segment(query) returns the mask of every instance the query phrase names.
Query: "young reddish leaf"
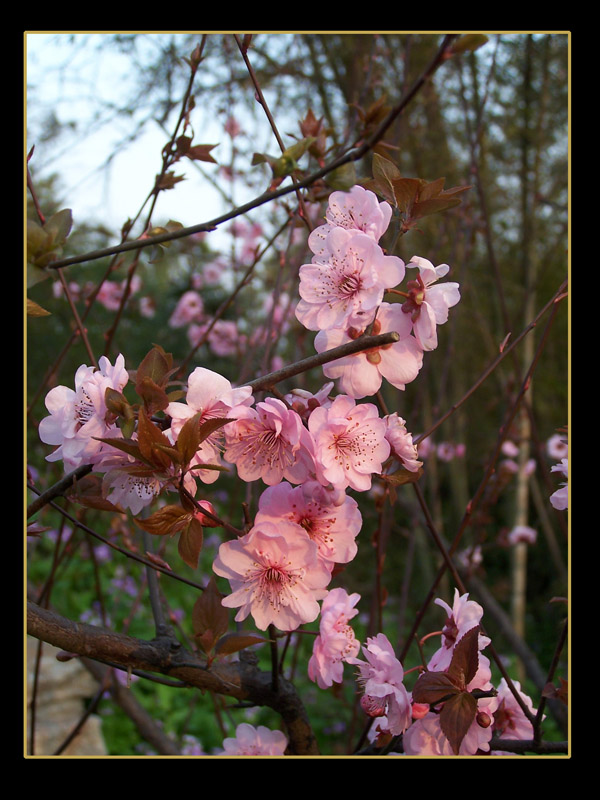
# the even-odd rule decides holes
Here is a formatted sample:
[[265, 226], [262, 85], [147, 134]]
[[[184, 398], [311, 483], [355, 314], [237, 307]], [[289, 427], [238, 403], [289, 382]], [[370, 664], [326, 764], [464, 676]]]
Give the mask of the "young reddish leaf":
[[152, 466], [151, 462], [147, 460], [142, 453], [138, 442], [130, 439], [122, 439], [114, 437], [94, 437], [99, 441], [104, 442], [129, 455], [142, 462], [147, 464], [148, 466]]
[[44, 532], [53, 529], [48, 526], [43, 526], [36, 522], [28, 523], [27, 530], [27, 536], [40, 536]]
[[144, 378], [149, 378], [163, 389], [173, 369], [173, 361], [171, 353], [166, 353], [160, 345], [154, 345], [152, 349], [146, 354], [135, 373], [135, 381], [137, 385]]
[[424, 182], [419, 191], [419, 203], [437, 197], [443, 190], [445, 179], [442, 177], [428, 183]]
[[115, 513], [123, 513], [121, 509], [116, 506], [106, 499], [102, 489], [103, 481], [98, 475], [88, 475], [78, 480], [73, 486], [67, 497], [70, 501], [85, 507], [108, 511]]
[[475, 718], [477, 711], [477, 701], [472, 695], [467, 692], [460, 692], [452, 697], [444, 703], [439, 716], [441, 729], [451, 745], [455, 755], [458, 755], [461, 744], [468, 730]]
[[146, 460], [158, 468], [167, 469], [172, 463], [171, 459], [164, 449], [172, 447], [171, 443], [155, 424], [151, 422], [144, 410], [140, 409], [138, 416], [138, 440], [141, 453]]
[[424, 672], [419, 677], [413, 689], [412, 697], [415, 702], [434, 705], [457, 693], [459, 691], [455, 685], [445, 672]]
[[154, 187], [154, 191], [166, 190], [173, 189], [178, 182], [185, 180], [185, 175], [176, 176], [173, 171], [169, 171], [164, 174], [156, 176], [156, 182]]
[[144, 402], [144, 406], [148, 414], [152, 414], [165, 409], [169, 403], [169, 399], [165, 391], [149, 377], [143, 377], [136, 383], [136, 390], [138, 394]]
[[463, 689], [472, 681], [477, 671], [479, 664], [479, 651], [478, 646], [479, 626], [475, 626], [466, 633], [456, 642], [453, 653], [451, 662], [447, 671], [448, 676], [458, 688]]
[[191, 519], [191, 514], [180, 506], [176, 505], [168, 505], [157, 510], [154, 514], [144, 519], [136, 518], [135, 521], [138, 526], [152, 535], [162, 535], [173, 534], [185, 528], [189, 523]]
[[202, 593], [195, 602], [192, 612], [192, 625], [195, 637], [201, 636], [205, 631], [210, 630], [214, 633], [216, 639], [227, 632], [228, 624], [228, 612], [221, 602], [223, 596], [219, 591], [213, 575]]
[[420, 201], [414, 203], [411, 214], [411, 218], [414, 220], [422, 218], [429, 215], [443, 211], [461, 204], [461, 198], [450, 198], [446, 199], [442, 198], [434, 198], [422, 202]]
[[399, 210], [406, 214], [410, 214], [414, 203], [416, 199], [420, 184], [419, 179], [409, 178], [401, 178], [393, 181], [392, 184], [394, 189], [395, 203]]
[[218, 145], [211, 145], [203, 144], [201, 145], [196, 145], [189, 148], [185, 155], [192, 160], [197, 160], [212, 163], [218, 163], [209, 152]]
[[[212, 630], [208, 629], [201, 634], [194, 636], [197, 642], [201, 648], [204, 653], [208, 654], [212, 651], [218, 639], [215, 635]], [[210, 658], [209, 663], [213, 660]]]
[[199, 411], [186, 421], [182, 427], [177, 437], [176, 446], [181, 458], [181, 463], [188, 464], [197, 452], [200, 442], [199, 434], [200, 428], [200, 422], [203, 412]]
[[256, 634], [245, 634], [229, 633], [219, 639], [215, 648], [216, 655], [228, 655], [250, 646], [257, 644], [262, 644], [269, 641], [263, 637]]
[[199, 444], [206, 440], [210, 435], [228, 423], [232, 421], [230, 418], [214, 418], [208, 420], [201, 425], [199, 431]]
[[372, 169], [374, 182], [377, 188], [375, 190], [386, 200], [393, 205], [397, 205], [392, 181], [402, 178], [401, 173], [397, 166], [391, 161], [376, 153], [375, 152], [372, 162]]
[[203, 529], [198, 520], [192, 517], [182, 530], [178, 542], [178, 550], [179, 554], [185, 563], [193, 569], [197, 568], [200, 554], [203, 542]]

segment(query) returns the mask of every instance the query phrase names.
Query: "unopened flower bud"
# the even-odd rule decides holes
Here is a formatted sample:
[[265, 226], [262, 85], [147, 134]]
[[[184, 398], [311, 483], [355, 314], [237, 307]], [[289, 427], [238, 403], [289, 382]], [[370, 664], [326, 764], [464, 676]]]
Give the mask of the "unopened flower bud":
[[492, 718], [485, 712], [481, 711], [476, 714], [476, 720], [478, 725], [483, 728], [488, 728], [492, 722]]
[[[220, 524], [210, 517], [204, 514], [199, 510], [197, 510], [194, 515], [203, 527], [220, 527]], [[216, 516], [216, 512], [213, 506], [209, 501], [202, 500], [199, 501], [199, 505], [212, 515]]]
[[412, 717], [414, 719], [422, 719], [428, 713], [430, 708], [429, 704], [423, 703], [417, 703], [413, 702], [411, 707]]

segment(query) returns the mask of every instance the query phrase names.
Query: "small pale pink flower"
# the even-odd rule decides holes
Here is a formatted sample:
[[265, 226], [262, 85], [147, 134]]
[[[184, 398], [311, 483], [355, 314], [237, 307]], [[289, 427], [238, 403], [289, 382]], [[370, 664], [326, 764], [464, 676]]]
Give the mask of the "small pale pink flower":
[[387, 415], [383, 418], [386, 424], [386, 438], [390, 444], [391, 448], [391, 455], [401, 462], [402, 466], [409, 471], [416, 472], [421, 468], [422, 462], [418, 460], [418, 453], [417, 448], [413, 443], [412, 434], [407, 431], [405, 420], [400, 417], [395, 411], [393, 414]]
[[[559, 510], [563, 510], [567, 509], [569, 500], [568, 495], [568, 482], [561, 484], [561, 488], [554, 492], [550, 497], [550, 501], [553, 507]], [[552, 472], [558, 472], [568, 479], [568, 458], [562, 458], [560, 464], [554, 465], [551, 469]]]
[[429, 351], [435, 349], [438, 343], [437, 334], [437, 326], [448, 321], [449, 308], [457, 304], [460, 299], [459, 284], [451, 282], [433, 286], [438, 280], [449, 272], [450, 268], [446, 263], [436, 267], [428, 260], [414, 255], [406, 266], [417, 268], [419, 272], [417, 278], [408, 282], [409, 298], [402, 306], [404, 312], [409, 314], [414, 326], [415, 335], [424, 350]]
[[[504, 678], [502, 678], [497, 688], [498, 693], [497, 698], [498, 706], [494, 714], [493, 728], [495, 733], [503, 738], [528, 740], [533, 738], [533, 727], [510, 690]], [[519, 681], [513, 680], [512, 682], [515, 688], [532, 714], [536, 714], [531, 698], [522, 692]]]
[[404, 261], [394, 256], [386, 256], [376, 242], [367, 235], [335, 227], [327, 236], [326, 247], [322, 255], [314, 256], [311, 263], [302, 265], [299, 272], [300, 278], [299, 292], [301, 297], [296, 309], [296, 317], [307, 329], [316, 330], [354, 326], [364, 328], [372, 320], [378, 305], [382, 302], [385, 289], [394, 287], [404, 279], [405, 270]]
[[546, 443], [546, 451], [549, 456], [554, 459], [560, 459], [568, 457], [568, 443], [566, 439], [559, 434], [552, 435]]
[[[435, 603], [443, 608], [447, 613], [447, 618], [442, 633], [442, 645], [431, 658], [427, 666], [429, 671], [445, 671], [450, 664], [456, 642], [466, 633], [474, 627], [478, 625], [483, 615], [483, 608], [477, 603], [468, 599], [468, 594], [460, 595], [458, 589], [455, 589], [454, 601], [452, 608], [440, 598], [436, 598]], [[479, 633], [479, 650], [483, 649], [490, 642], [488, 638]]]
[[377, 407], [372, 404], [356, 404], [352, 398], [345, 395], [338, 395], [329, 408], [320, 407], [314, 410], [309, 419], [308, 425], [315, 442], [315, 455], [319, 471], [318, 478], [324, 485], [328, 482], [339, 488], [350, 487], [358, 491], [367, 491], [371, 486], [373, 473], [381, 473], [383, 463], [390, 455], [390, 446], [385, 437], [386, 427], [385, 422], [379, 418]]
[[368, 638], [362, 649], [366, 658], [366, 662], [356, 658], [348, 658], [348, 663], [354, 664], [359, 667], [359, 683], [363, 685], [365, 695], [371, 697], [386, 699], [386, 714], [389, 731], [394, 735], [402, 734], [410, 725], [412, 720], [411, 699], [403, 683], [404, 671], [402, 664], [396, 657], [390, 642], [383, 633], [379, 633], [376, 637]]
[[239, 477], [245, 481], [253, 481], [260, 478], [268, 485], [275, 485], [283, 479], [295, 484], [305, 482], [314, 470], [314, 444], [309, 431], [305, 428], [299, 415], [294, 411], [287, 408], [283, 402], [275, 398], [268, 398], [263, 402], [258, 403], [256, 409], [248, 408], [241, 410], [236, 421], [227, 426], [225, 460], [236, 465]]
[[259, 499], [255, 525], [267, 520], [275, 523], [283, 518], [299, 525], [317, 545], [319, 556], [331, 570], [335, 563], [348, 563], [354, 558], [357, 552], [356, 538], [362, 527], [362, 516], [355, 500], [345, 494], [341, 505], [336, 495], [316, 481], [308, 481], [301, 486], [293, 487], [284, 481], [266, 489]]
[[317, 546], [297, 524], [280, 519], [277, 524], [267, 521], [254, 526], [248, 534], [235, 540], [222, 543], [212, 568], [216, 574], [227, 579], [231, 583], [232, 594], [223, 598], [222, 603], [227, 608], [240, 608], [234, 620], [242, 621], [251, 613], [258, 628], [263, 631], [271, 624], [284, 631], [295, 630], [299, 625], [314, 621], [320, 613], [318, 601], [325, 595], [325, 589], [331, 578], [330, 572], [318, 557]]
[[[411, 321], [403, 312], [400, 304], [381, 303], [372, 330], [373, 335], [395, 331], [402, 337], [397, 342], [343, 357], [323, 366], [323, 371], [326, 377], [339, 380], [339, 390], [357, 399], [373, 395], [379, 390], [384, 379], [400, 390], [404, 390], [407, 383], [412, 382], [417, 376], [423, 364], [423, 351], [415, 337], [411, 335]], [[357, 338], [365, 331], [351, 327], [345, 330], [341, 329], [320, 330], [315, 339], [315, 349], [319, 352], [326, 351]]]
[[256, 728], [248, 723], [240, 723], [236, 729], [236, 736], [225, 738], [223, 742], [223, 750], [217, 755], [232, 756], [283, 756], [287, 745], [287, 737], [280, 731], [274, 731], [264, 726], [260, 726]]
[[523, 542], [530, 544], [535, 544], [537, 537], [537, 531], [529, 526], [523, 525], [517, 525], [507, 534], [507, 542], [511, 545]]
[[[171, 402], [164, 412], [171, 417], [170, 435], [175, 442], [185, 422], [196, 414], [201, 413], [200, 424], [215, 418], [235, 418], [252, 403], [252, 389], [246, 386], [234, 388], [228, 380], [217, 373], [202, 367], [197, 367], [188, 378], [188, 387], [186, 395], [186, 403]], [[223, 428], [213, 433], [201, 443], [193, 463], [196, 465], [203, 464], [222, 465], [220, 454], [224, 437]], [[210, 469], [195, 469], [193, 474], [205, 483], [212, 483], [217, 480], [220, 472]]]
[[313, 230], [309, 236], [308, 243], [309, 247], [314, 254], [321, 255], [325, 248], [325, 241], [330, 231], [336, 227], [363, 232], [372, 238], [377, 243], [387, 229], [392, 215], [392, 208], [386, 201], [380, 202], [375, 194], [359, 185], [355, 185], [349, 192], [335, 191], [330, 195], [326, 215], [327, 222]]
[[330, 687], [334, 683], [341, 683], [343, 679], [343, 663], [359, 654], [360, 645], [349, 622], [359, 611], [354, 607], [360, 599], [360, 595], [356, 593], [349, 595], [344, 588], [335, 588], [328, 593], [322, 604], [319, 632], [313, 646], [313, 652], [308, 665], [308, 676], [323, 689]]
[[130, 377], [124, 367], [124, 358], [119, 354], [113, 367], [104, 355], [99, 359], [99, 369], [81, 364], [75, 375], [75, 390], [62, 386], [55, 387], [46, 395], [45, 404], [51, 415], [42, 419], [39, 425], [39, 436], [44, 443], [59, 446], [45, 459], [49, 461], [63, 460], [66, 468], [72, 469], [82, 464], [95, 464], [111, 447], [97, 440], [110, 435], [117, 429], [113, 415], [108, 412], [105, 401], [105, 393], [108, 388], [121, 392]]
[[182, 295], [178, 301], [174, 310], [169, 320], [169, 326], [176, 328], [183, 327], [193, 322], [197, 323], [202, 319], [204, 307], [202, 298], [196, 291], [190, 290]]

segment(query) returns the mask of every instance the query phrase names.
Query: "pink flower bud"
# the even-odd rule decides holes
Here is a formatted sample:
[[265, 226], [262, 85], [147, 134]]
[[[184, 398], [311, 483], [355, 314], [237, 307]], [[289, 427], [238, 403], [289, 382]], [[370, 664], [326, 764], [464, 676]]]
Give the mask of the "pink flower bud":
[[413, 702], [411, 707], [413, 719], [421, 719], [426, 716], [430, 708], [429, 704], [423, 703], [417, 703]]
[[[205, 527], [220, 527], [219, 523], [204, 514], [200, 511], [196, 511], [194, 515], [197, 520]], [[208, 501], [203, 500], [199, 501], [199, 505], [211, 514], [217, 516], [213, 505]]]

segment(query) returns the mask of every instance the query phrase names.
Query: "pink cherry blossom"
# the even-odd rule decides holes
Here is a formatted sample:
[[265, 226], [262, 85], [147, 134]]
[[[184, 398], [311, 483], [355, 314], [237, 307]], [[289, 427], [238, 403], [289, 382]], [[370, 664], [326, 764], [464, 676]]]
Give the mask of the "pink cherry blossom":
[[[497, 698], [498, 706], [494, 714], [493, 728], [495, 733], [503, 738], [528, 740], [533, 738], [533, 726], [527, 718], [507, 684], [506, 680], [502, 678], [497, 688], [498, 693]], [[519, 681], [513, 680], [512, 682], [515, 688], [532, 714], [536, 714], [531, 698], [522, 692]]]
[[334, 683], [341, 683], [343, 679], [343, 662], [358, 655], [361, 646], [356, 638], [353, 630], [348, 623], [359, 611], [354, 607], [360, 599], [360, 595], [356, 593], [349, 595], [344, 588], [335, 588], [328, 593], [322, 604], [319, 632], [313, 646], [313, 653], [308, 664], [308, 676], [323, 689], [330, 687]]
[[256, 409], [248, 408], [240, 410], [234, 423], [227, 425], [226, 440], [225, 460], [236, 465], [239, 477], [245, 481], [253, 481], [260, 478], [268, 485], [274, 485], [284, 479], [296, 484], [305, 482], [314, 470], [314, 444], [309, 431], [305, 428], [299, 415], [276, 398], [268, 398], [263, 402], [258, 403]]
[[523, 525], [514, 526], [507, 535], [507, 542], [511, 545], [523, 542], [530, 544], [535, 544], [537, 537], [537, 531], [529, 526]]
[[326, 215], [327, 222], [313, 230], [309, 236], [308, 243], [309, 247], [314, 254], [321, 255], [325, 248], [325, 241], [330, 231], [336, 227], [341, 227], [345, 229], [360, 231], [368, 235], [377, 243], [387, 229], [392, 215], [392, 208], [386, 201], [380, 202], [375, 194], [359, 185], [355, 185], [349, 192], [335, 191], [330, 195]]
[[202, 319], [204, 307], [201, 296], [195, 291], [189, 290], [182, 295], [178, 301], [174, 310], [171, 315], [169, 322], [170, 327], [178, 328], [186, 326], [193, 322], [198, 322]]
[[370, 697], [385, 699], [385, 713], [389, 730], [394, 735], [398, 735], [407, 729], [412, 722], [411, 699], [403, 683], [404, 671], [402, 664], [396, 657], [391, 644], [383, 633], [379, 633], [376, 637], [368, 638], [362, 649], [366, 658], [366, 662], [356, 658], [348, 658], [348, 663], [354, 664], [359, 667], [359, 683], [363, 686], [365, 696]]
[[568, 456], [568, 443], [566, 439], [559, 434], [552, 435], [546, 443], [546, 450], [549, 456], [554, 459], [561, 459]]
[[103, 481], [103, 493], [108, 501], [124, 509], [130, 509], [134, 516], [140, 513], [142, 509], [151, 504], [160, 491], [162, 486], [161, 482], [157, 477], [136, 475], [129, 472], [127, 467], [121, 468], [116, 467], [106, 472]]
[[[558, 510], [564, 510], [568, 508], [569, 497], [568, 496], [568, 482], [561, 484], [561, 488], [554, 492], [550, 497], [550, 501], [553, 507]], [[551, 469], [552, 472], [558, 472], [568, 479], [568, 458], [562, 458], [560, 464], [554, 465]]]
[[[252, 389], [246, 386], [234, 388], [228, 380], [219, 374], [203, 367], [197, 367], [188, 378], [188, 387], [186, 395], [186, 403], [172, 402], [167, 406], [165, 413], [172, 418], [169, 434], [174, 442], [185, 422], [196, 414], [201, 413], [200, 424], [215, 418], [237, 418], [252, 402]], [[224, 434], [222, 428], [212, 434], [201, 443], [191, 465], [205, 464], [222, 465], [220, 454]], [[217, 480], [220, 472], [210, 469], [194, 469], [193, 474], [205, 483], [212, 483]]]
[[[447, 613], [447, 618], [442, 633], [442, 645], [431, 658], [427, 666], [429, 671], [445, 671], [450, 664], [456, 642], [472, 628], [478, 625], [483, 615], [483, 608], [477, 603], [468, 599], [468, 593], [461, 596], [456, 588], [452, 608], [440, 598], [436, 598], [435, 603], [443, 608]], [[490, 642], [488, 638], [479, 633], [479, 650], [483, 649]]]
[[358, 491], [367, 491], [371, 486], [373, 473], [381, 473], [383, 463], [390, 455], [390, 446], [385, 437], [386, 427], [385, 422], [379, 418], [377, 407], [372, 404], [356, 404], [352, 398], [345, 395], [338, 395], [329, 408], [320, 407], [314, 410], [309, 419], [308, 425], [315, 442], [315, 455], [319, 471], [318, 478], [324, 485], [328, 482], [339, 488], [350, 487]]
[[[411, 335], [411, 321], [403, 312], [400, 304], [381, 303], [371, 333], [377, 334], [395, 331], [401, 336], [400, 341], [340, 358], [323, 366], [323, 371], [326, 377], [339, 380], [339, 390], [356, 399], [374, 395], [380, 388], [384, 378], [398, 389], [404, 390], [406, 385], [417, 377], [423, 363], [423, 351], [415, 337]], [[314, 341], [316, 352], [322, 352], [358, 338], [364, 331], [351, 327], [347, 330], [339, 329], [323, 330], [318, 333]]]
[[299, 270], [300, 280], [299, 292], [301, 297], [296, 309], [296, 317], [307, 329], [316, 330], [353, 326], [364, 328], [373, 318], [377, 306], [381, 303], [386, 288], [394, 287], [404, 279], [405, 270], [404, 261], [394, 256], [386, 256], [376, 242], [367, 235], [336, 227], [327, 236], [325, 249], [321, 255], [314, 256], [311, 263], [302, 265]]
[[391, 455], [401, 462], [402, 466], [409, 471], [416, 472], [421, 468], [422, 462], [418, 460], [418, 453], [416, 445], [413, 444], [412, 434], [407, 431], [405, 420], [400, 417], [395, 411], [393, 414], [387, 415], [383, 418], [386, 424], [386, 438], [390, 444], [391, 448]]
[[223, 750], [217, 755], [232, 756], [283, 756], [287, 745], [287, 737], [280, 731], [274, 731], [264, 726], [255, 727], [248, 723], [240, 723], [236, 729], [236, 736], [225, 738], [223, 742]]
[[67, 469], [72, 469], [82, 464], [95, 464], [111, 447], [96, 439], [105, 437], [117, 429], [114, 417], [108, 412], [105, 401], [105, 393], [108, 388], [121, 392], [130, 377], [124, 367], [124, 358], [119, 354], [113, 367], [105, 356], [100, 357], [98, 369], [81, 364], [75, 375], [75, 391], [63, 385], [55, 387], [46, 395], [45, 404], [51, 415], [42, 419], [39, 426], [39, 436], [44, 443], [59, 446], [45, 459], [49, 461], [63, 460]]
[[316, 545], [299, 526], [286, 520], [276, 522], [264, 521], [254, 526], [248, 534], [235, 540], [222, 543], [212, 568], [216, 574], [229, 580], [233, 592], [222, 600], [223, 605], [230, 608], [240, 608], [234, 620], [242, 621], [251, 613], [258, 628], [263, 631], [271, 624], [284, 631], [295, 630], [299, 625], [314, 621], [320, 613], [318, 601], [324, 596], [326, 587], [331, 577], [330, 572], [318, 557]]
[[319, 556], [331, 570], [335, 563], [348, 563], [354, 558], [357, 552], [356, 538], [362, 526], [362, 517], [356, 501], [345, 494], [341, 504], [335, 494], [316, 481], [308, 481], [301, 486], [293, 487], [284, 481], [265, 490], [259, 499], [258, 510], [254, 521], [257, 525], [263, 521], [268, 520], [275, 523], [279, 520], [286, 519], [299, 525], [317, 545]]
[[433, 286], [434, 283], [449, 272], [450, 268], [446, 263], [436, 267], [428, 260], [414, 255], [406, 266], [419, 269], [419, 273], [416, 279], [408, 282], [409, 298], [402, 306], [405, 313], [409, 314], [414, 326], [415, 335], [424, 350], [429, 351], [435, 349], [438, 343], [437, 334], [437, 326], [448, 321], [448, 309], [460, 301], [459, 285], [451, 282]]

